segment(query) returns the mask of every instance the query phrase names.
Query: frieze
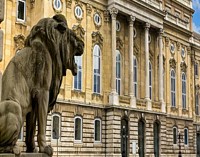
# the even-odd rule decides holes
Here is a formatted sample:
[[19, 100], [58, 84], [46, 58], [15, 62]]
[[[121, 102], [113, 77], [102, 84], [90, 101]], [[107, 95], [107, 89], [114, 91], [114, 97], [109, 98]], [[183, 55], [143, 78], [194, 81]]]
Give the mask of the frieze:
[[77, 24], [79, 25], [74, 25], [72, 28], [73, 32], [74, 31], [77, 36], [83, 40], [84, 40], [85, 31], [84, 28], [80, 25], [82, 24]]
[[99, 45], [102, 49], [103, 43], [103, 38], [102, 34], [98, 31], [97, 32], [93, 32], [92, 34], [92, 38], [93, 46], [96, 44], [100, 44]]
[[186, 72], [187, 70], [187, 66], [185, 62], [181, 62], [181, 65], [180, 63], [181, 70], [182, 72]]
[[103, 95], [95, 93], [93, 93], [92, 96], [92, 100], [101, 101], [103, 101]]
[[72, 97], [82, 98], [85, 98], [85, 92], [83, 92], [79, 90], [73, 90], [71, 91]]
[[20, 34], [16, 36], [15, 35], [14, 39], [16, 50], [21, 50], [24, 46], [25, 40], [25, 36], [21, 34]]
[[71, 9], [72, 1], [73, 0], [66, 0], [66, 7], [70, 9]]
[[108, 10], [104, 10], [104, 22], [109, 22], [110, 18], [110, 15]]

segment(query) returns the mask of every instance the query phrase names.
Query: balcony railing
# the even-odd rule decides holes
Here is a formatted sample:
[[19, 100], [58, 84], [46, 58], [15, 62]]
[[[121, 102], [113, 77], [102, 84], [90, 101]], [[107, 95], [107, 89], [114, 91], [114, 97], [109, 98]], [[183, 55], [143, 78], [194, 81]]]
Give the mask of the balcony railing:
[[170, 13], [166, 12], [165, 20], [169, 21], [174, 24], [179, 26], [185, 29], [190, 30], [189, 23], [189, 22], [178, 17]]

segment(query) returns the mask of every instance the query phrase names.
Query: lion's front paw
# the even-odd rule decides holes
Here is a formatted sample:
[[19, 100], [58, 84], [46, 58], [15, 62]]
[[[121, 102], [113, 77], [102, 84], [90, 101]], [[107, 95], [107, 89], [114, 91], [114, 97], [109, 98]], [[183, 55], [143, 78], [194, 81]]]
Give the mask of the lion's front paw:
[[48, 147], [47, 145], [44, 149], [44, 153], [48, 154], [50, 156], [54, 155], [53, 154], [53, 148], [52, 147], [48, 145]]
[[17, 156], [19, 156], [21, 152], [19, 146], [15, 145], [13, 148], [13, 153]]

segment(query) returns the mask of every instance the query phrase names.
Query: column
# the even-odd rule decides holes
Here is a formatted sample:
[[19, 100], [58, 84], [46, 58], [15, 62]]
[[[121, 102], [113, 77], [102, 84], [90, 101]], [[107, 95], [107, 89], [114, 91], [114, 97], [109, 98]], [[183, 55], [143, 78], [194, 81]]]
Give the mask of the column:
[[162, 112], [166, 112], [164, 101], [163, 96], [163, 54], [162, 52], [163, 44], [162, 40], [163, 36], [163, 29], [160, 29], [159, 32], [159, 101], [161, 102], [161, 106]]
[[112, 105], [117, 105], [119, 104], [119, 100], [118, 95], [116, 91], [116, 19], [118, 12], [118, 10], [114, 7], [110, 9], [110, 12], [112, 20], [112, 31], [111, 29], [112, 36], [111, 34], [112, 45], [111, 49], [112, 53], [112, 70], [111, 87], [111, 92], [109, 96], [109, 104]]
[[145, 84], [146, 90], [145, 97], [147, 104], [147, 109], [149, 110], [153, 109], [152, 108], [149, 95], [149, 31], [150, 25], [151, 24], [147, 23], [145, 25], [145, 63], [146, 65], [145, 70], [146, 68], [145, 73], [146, 77]]
[[129, 22], [129, 91], [130, 101], [130, 105], [131, 107], [136, 108], [136, 100], [134, 92], [133, 77], [134, 72], [133, 65], [133, 52], [134, 42], [133, 37], [134, 39], [133, 31], [133, 27], [135, 19], [135, 17], [131, 16], [130, 15]]

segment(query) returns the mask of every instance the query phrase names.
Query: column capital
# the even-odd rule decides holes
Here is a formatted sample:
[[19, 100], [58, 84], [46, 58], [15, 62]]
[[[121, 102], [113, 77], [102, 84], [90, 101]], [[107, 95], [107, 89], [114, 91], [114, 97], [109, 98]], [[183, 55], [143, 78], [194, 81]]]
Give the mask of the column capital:
[[118, 13], [118, 9], [114, 7], [109, 10], [109, 11], [112, 17], [112, 18], [116, 18], [116, 17]]
[[129, 23], [129, 24], [133, 24], [134, 23], [136, 18], [134, 17], [136, 16], [130, 15], [128, 19]]
[[164, 33], [164, 31], [161, 27], [159, 30], [159, 36], [161, 36], [162, 37]]
[[150, 26], [150, 23], [145, 23], [145, 29], [148, 30], [149, 30]]

